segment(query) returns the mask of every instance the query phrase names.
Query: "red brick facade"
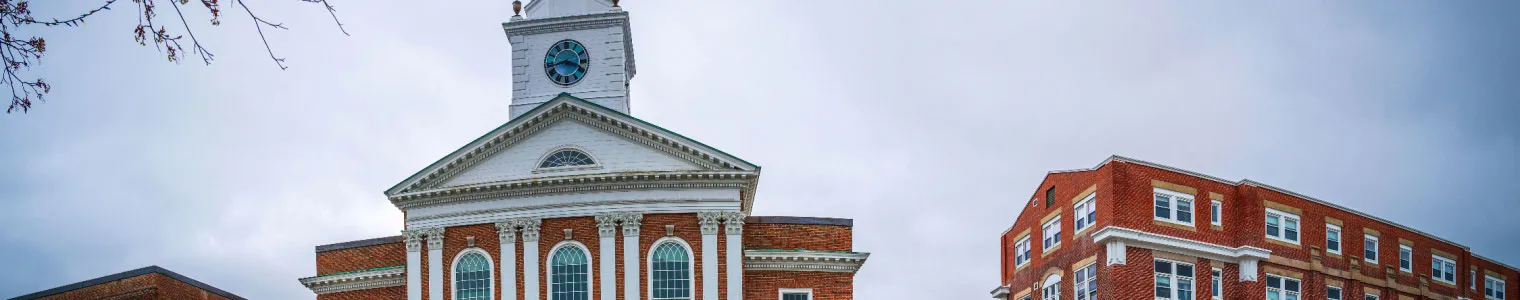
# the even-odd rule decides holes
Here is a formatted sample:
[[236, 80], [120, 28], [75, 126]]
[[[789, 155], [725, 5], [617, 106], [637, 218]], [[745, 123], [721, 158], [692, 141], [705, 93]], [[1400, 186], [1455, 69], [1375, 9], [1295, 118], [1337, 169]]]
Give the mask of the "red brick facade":
[[161, 299], [186, 300], [239, 300], [243, 298], [156, 266], [152, 266], [111, 275], [17, 297], [11, 300], [54, 300], [93, 299], [153, 300]]
[[[1212, 296], [1211, 268], [1222, 267], [1222, 299], [1265, 299], [1267, 273], [1302, 280], [1301, 299], [1325, 299], [1327, 286], [1342, 287], [1342, 299], [1361, 299], [1366, 292], [1375, 293], [1382, 299], [1483, 299], [1483, 278], [1486, 272], [1506, 279], [1507, 296], [1520, 291], [1516, 283], [1520, 276], [1515, 269], [1478, 257], [1463, 246], [1318, 200], [1252, 181], [1234, 182], [1118, 156], [1093, 169], [1049, 173], [1011, 228], [1002, 237], [1001, 282], [1007, 289], [1009, 300], [1030, 294], [1031, 299], [1041, 299], [1039, 283], [1050, 274], [1060, 274], [1062, 279], [1061, 298], [1076, 299], [1071, 284], [1073, 270], [1093, 262], [1097, 269], [1098, 299], [1154, 299], [1154, 259], [1162, 258], [1195, 264], [1195, 299], [1208, 299]], [[1125, 250], [1126, 264], [1109, 264], [1106, 245], [1094, 242], [1095, 234], [1113, 227], [1216, 245], [1220, 249], [1260, 248], [1271, 251], [1269, 257], [1259, 261], [1255, 280], [1242, 280], [1239, 264], [1211, 259], [1202, 253], [1173, 253], [1131, 244]], [[1156, 220], [1153, 196], [1157, 188], [1192, 195], [1193, 226], [1188, 226]], [[1268, 207], [1299, 217], [1298, 244], [1266, 238], [1265, 222]], [[1093, 193], [1097, 209], [1095, 226], [1075, 233], [1073, 206], [1087, 192]], [[1457, 265], [1455, 285], [1430, 279], [1433, 255], [1453, 258]], [[1047, 252], [1042, 246], [1042, 221], [1054, 214], [1060, 214], [1061, 242]], [[1327, 223], [1340, 225], [1341, 254], [1326, 252]], [[1031, 260], [1023, 266], [1015, 266], [1016, 241], [1025, 234], [1029, 237]], [[1377, 264], [1363, 260], [1364, 233], [1378, 236]], [[1409, 245], [1412, 251], [1410, 273], [1399, 270], [1400, 244]], [[1210, 225], [1211, 201], [1220, 201], [1222, 226]], [[1476, 270], [1478, 281], [1474, 289], [1469, 288], [1469, 270]], [[1046, 192], [1054, 186], [1053, 204], [1048, 206]]]

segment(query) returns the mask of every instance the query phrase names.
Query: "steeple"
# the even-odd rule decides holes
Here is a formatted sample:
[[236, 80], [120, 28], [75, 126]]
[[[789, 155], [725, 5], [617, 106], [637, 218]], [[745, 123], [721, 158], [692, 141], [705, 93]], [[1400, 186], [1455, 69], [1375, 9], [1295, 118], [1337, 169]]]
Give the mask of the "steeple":
[[[612, 0], [535, 0], [523, 6], [514, 2], [514, 16], [502, 25], [511, 44], [513, 89], [510, 116], [515, 118], [562, 93], [566, 93], [622, 113], [629, 113], [628, 82], [635, 74], [634, 59], [628, 15]], [[526, 11], [516, 12], [518, 6]]]

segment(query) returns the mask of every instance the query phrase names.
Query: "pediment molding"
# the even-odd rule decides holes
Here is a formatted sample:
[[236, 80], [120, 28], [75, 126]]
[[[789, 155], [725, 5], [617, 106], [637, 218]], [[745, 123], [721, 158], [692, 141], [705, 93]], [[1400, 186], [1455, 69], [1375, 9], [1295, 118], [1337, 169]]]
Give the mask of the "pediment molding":
[[815, 272], [833, 272], [856, 273], [871, 254], [862, 252], [848, 252], [826, 251], [753, 249], [744, 251], [744, 261], [743, 266], [746, 271], [792, 271]]
[[417, 207], [469, 202], [505, 198], [558, 193], [575, 193], [632, 189], [716, 188], [739, 188], [751, 194], [758, 179], [758, 173], [746, 171], [674, 171], [668, 172], [624, 173], [606, 173], [553, 177], [541, 177], [444, 188], [397, 195], [390, 197], [392, 203], [403, 210]]
[[[398, 196], [420, 192], [452, 191], [460, 188], [443, 186], [448, 180], [477, 165], [486, 159], [558, 122], [572, 120], [678, 158], [710, 170], [747, 171], [757, 176], [759, 167], [680, 135], [629, 116], [566, 94], [560, 96], [501, 126], [420, 171], [387, 191], [394, 203]], [[746, 192], [747, 196], [753, 194], [753, 184]], [[746, 199], [746, 206], [752, 200]]]
[[405, 265], [341, 273], [299, 279], [300, 283], [307, 287], [317, 294], [325, 294], [405, 285]]

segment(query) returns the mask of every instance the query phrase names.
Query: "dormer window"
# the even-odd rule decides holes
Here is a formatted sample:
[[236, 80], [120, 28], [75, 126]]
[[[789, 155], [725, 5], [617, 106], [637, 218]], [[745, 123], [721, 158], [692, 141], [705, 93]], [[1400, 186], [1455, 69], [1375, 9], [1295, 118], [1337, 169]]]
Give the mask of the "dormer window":
[[570, 148], [563, 148], [555, 151], [543, 158], [538, 168], [543, 169], [563, 168], [589, 166], [595, 166], [597, 163], [590, 155], [578, 149]]

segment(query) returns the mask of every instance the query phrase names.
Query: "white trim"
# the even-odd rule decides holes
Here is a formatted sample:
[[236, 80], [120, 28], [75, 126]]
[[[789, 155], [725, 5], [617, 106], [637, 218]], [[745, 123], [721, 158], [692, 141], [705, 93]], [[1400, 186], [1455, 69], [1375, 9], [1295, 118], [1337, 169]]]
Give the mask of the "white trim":
[[484, 256], [489, 268], [486, 271], [489, 290], [488, 299], [495, 298], [496, 292], [496, 283], [498, 282], [495, 274], [496, 268], [495, 264], [490, 253], [479, 247], [470, 247], [459, 251], [449, 265], [450, 269], [444, 275], [449, 279], [445, 279], [450, 283], [450, 293], [448, 297], [451, 299], [458, 295], [458, 286], [455, 276], [459, 262], [466, 254], [473, 253], [478, 253]]
[[1212, 267], [1210, 275], [1211, 275], [1211, 298], [1217, 300], [1222, 299], [1223, 290], [1224, 284], [1222, 279], [1223, 273], [1224, 275], [1222, 268], [1218, 267]]
[[393, 267], [389, 268], [332, 275], [310, 277], [298, 279], [302, 284], [317, 294], [324, 294], [380, 288], [406, 285], [405, 277], [406, 267]]
[[[1460, 269], [1454, 260], [1432, 254], [1432, 268], [1431, 279], [1455, 285], [1458, 277], [1456, 274]], [[1434, 266], [1436, 262], [1444, 263], [1452, 267], [1452, 272], [1450, 272], [1452, 276], [1452, 280], [1448, 281], [1441, 278], [1436, 272]], [[1440, 273], [1447, 273], [1443, 267]]]
[[1211, 200], [1210, 215], [1211, 221], [1211, 225], [1218, 226], [1222, 226], [1223, 212], [1222, 201], [1216, 200]]
[[[1326, 296], [1327, 300], [1344, 300], [1345, 296], [1345, 289], [1339, 286], [1327, 285], [1326, 288], [1327, 293]], [[1330, 290], [1333, 289], [1339, 292], [1340, 293], [1339, 298], [1333, 299], [1329, 299], [1328, 291]]]
[[[1095, 192], [1077, 202], [1072, 206], [1074, 225], [1073, 234], [1095, 226], [1096, 211], [1095, 198], [1097, 193]], [[1082, 209], [1085, 205], [1087, 211], [1094, 212], [1092, 220], [1087, 218], [1087, 213]]]
[[[585, 170], [602, 169], [601, 160], [590, 152], [579, 146], [573, 145], [562, 145], [554, 148], [541, 155], [534, 165], [532, 173], [536, 174], [541, 173], [546, 173]], [[587, 156], [592, 160], [592, 164], [586, 165], [581, 165], [554, 167], [545, 168], [541, 167], [548, 158], [555, 153], [567, 150], [571, 150], [579, 152]]]
[[[1071, 285], [1074, 295], [1073, 299], [1098, 300], [1094, 297], [1083, 297], [1081, 289], [1085, 289], [1087, 285], [1086, 283], [1090, 281], [1097, 281], [1096, 262], [1093, 262], [1073, 270], [1072, 271], [1072, 277], [1073, 281]], [[1077, 281], [1080, 277], [1077, 273], [1089, 268], [1092, 268], [1093, 272], [1083, 281]], [[1095, 291], [1089, 290], [1089, 294]]]
[[1368, 293], [1364, 293], [1364, 299], [1367, 300], [1376, 300], [1380, 299], [1380, 296]]
[[[1413, 259], [1413, 248], [1407, 245], [1401, 244], [1399, 246], [1399, 265], [1398, 267], [1401, 272], [1411, 273], [1414, 264]], [[1408, 255], [1408, 264], [1407, 268], [1404, 264], [1406, 263], [1405, 256], [1406, 252]]]
[[[1032, 257], [1031, 246], [1029, 245], [1032, 234], [1025, 236], [1017, 242], [1015, 244], [1016, 267], [1021, 267], [1030, 263]], [[1018, 251], [1021, 244], [1024, 248], [1023, 252]], [[1029, 256], [1021, 259], [1020, 256], [1025, 256], [1025, 255]]]
[[[1380, 249], [1380, 242], [1378, 237], [1368, 234], [1364, 234], [1363, 250], [1364, 261], [1372, 263], [1377, 264], [1381, 255]], [[1366, 243], [1367, 241], [1371, 241], [1373, 244], [1369, 250]], [[1369, 256], [1366, 255], [1368, 250], [1372, 251], [1373, 255]]]
[[693, 249], [690, 244], [680, 237], [672, 236], [668, 236], [659, 239], [652, 243], [647, 252], [645, 266], [650, 273], [648, 275], [648, 281], [644, 285], [647, 291], [646, 293], [649, 299], [658, 299], [653, 296], [654, 289], [653, 285], [654, 281], [653, 259], [656, 249], [666, 242], [673, 242], [683, 247], [686, 252], [688, 261], [688, 267], [687, 265], [689, 283], [688, 290], [689, 296], [687, 299], [696, 299], [696, 273], [695, 269], [696, 257]]
[[1241, 281], [1256, 281], [1257, 266], [1259, 261], [1266, 260], [1270, 257], [1271, 250], [1250, 246], [1231, 247], [1114, 226], [1106, 226], [1093, 233], [1093, 242], [1107, 244], [1106, 252], [1108, 265], [1127, 264], [1126, 250], [1129, 246], [1199, 257], [1239, 265], [1239, 276]]
[[1036, 289], [1042, 294], [1041, 300], [1059, 300], [1060, 296], [1059, 285], [1062, 279], [1059, 272], [1056, 274], [1052, 274], [1046, 277], [1042, 282], [1040, 288]]
[[596, 258], [592, 256], [592, 253], [586, 245], [578, 241], [572, 240], [567, 240], [558, 243], [550, 249], [543, 265], [546, 280], [545, 284], [547, 293], [542, 296], [546, 299], [551, 299], [554, 294], [553, 267], [555, 254], [563, 247], [577, 247], [586, 257], [587, 294], [589, 299], [593, 299], [596, 291], [596, 277], [594, 273], [594, 265]]
[[[1262, 226], [1266, 226], [1266, 219], [1274, 215], [1278, 216], [1279, 220], [1277, 236], [1271, 236], [1272, 232], [1265, 232], [1265, 237], [1267, 238], [1290, 243], [1298, 246], [1303, 236], [1303, 223], [1301, 218], [1296, 214], [1285, 212], [1271, 208], [1265, 208], [1264, 222]], [[1288, 219], [1292, 219], [1296, 225], [1294, 230], [1296, 234], [1295, 238], [1291, 240], [1286, 237]]]
[[1489, 285], [1489, 281], [1493, 281], [1499, 285], [1497, 290], [1501, 293], [1508, 292], [1505, 290], [1506, 281], [1502, 278], [1495, 277], [1491, 275], [1485, 274], [1484, 289], [1482, 293], [1486, 299], [1501, 300], [1508, 299], [1509, 295], [1505, 293], [1504, 298], [1489, 297], [1491, 296], [1486, 292], [1490, 289]]
[[[1279, 299], [1287, 299], [1288, 297], [1289, 290], [1286, 289], [1288, 280], [1298, 282], [1298, 290], [1292, 292], [1297, 293], [1298, 299], [1305, 299], [1304, 294], [1305, 287], [1302, 279], [1279, 274], [1270, 273], [1266, 273], [1266, 277], [1270, 280], [1270, 277], [1278, 277], [1281, 286], [1277, 289], [1281, 292]], [[1270, 294], [1272, 287], [1265, 285], [1268, 283], [1264, 282], [1264, 294]]]
[[[1049, 253], [1053, 247], [1061, 245], [1061, 225], [1060, 220], [1062, 216], [1058, 215], [1050, 220], [1049, 220], [1042, 224], [1042, 253]], [[1050, 236], [1051, 232], [1051, 228], [1054, 228], [1054, 239]], [[1051, 241], [1047, 245], [1046, 241]]]
[[[1153, 211], [1152, 214], [1154, 220], [1163, 221], [1191, 227], [1196, 227], [1196, 209], [1197, 205], [1194, 195], [1187, 194], [1158, 187], [1153, 187], [1153, 194], [1160, 194], [1168, 197], [1169, 208], [1171, 212], [1169, 218], [1162, 218], [1154, 216], [1156, 209], [1154, 195], [1151, 198], [1150, 205]], [[1189, 210], [1190, 218], [1188, 222], [1179, 221], [1179, 203], [1183, 200], [1189, 201]]]
[[[1326, 252], [1336, 254], [1342, 254], [1345, 244], [1343, 231], [1341, 226], [1333, 224], [1326, 223], [1326, 247], [1325, 245]], [[1335, 230], [1335, 236], [1337, 244], [1333, 251], [1329, 246], [1330, 230]]]
[[1041, 284], [1041, 289], [1046, 288], [1056, 284], [1060, 283], [1062, 277], [1060, 273], [1052, 274], [1045, 277]]
[[1010, 287], [1005, 285], [1003, 286], [999, 286], [991, 291], [992, 297], [996, 299], [1002, 299], [1006, 300], [1010, 293]]
[[744, 250], [744, 271], [801, 271], [840, 272], [853, 273], [857, 271], [869, 257], [870, 253], [796, 250]]
[[[1198, 266], [1194, 263], [1184, 262], [1161, 258], [1153, 258], [1152, 271], [1153, 271], [1152, 278], [1161, 274], [1167, 274], [1170, 284], [1168, 287], [1170, 298], [1161, 298], [1154, 295], [1156, 286], [1155, 281], [1152, 281], [1152, 289], [1150, 289], [1154, 299], [1184, 300], [1191, 300], [1197, 298], [1198, 291]], [[1183, 264], [1192, 270], [1192, 276], [1186, 276], [1184, 277], [1191, 282], [1191, 290], [1188, 290], [1192, 297], [1185, 299], [1180, 296], [1180, 281], [1184, 276], [1180, 276], [1177, 271]], [[1154, 262], [1164, 262], [1172, 265], [1170, 273], [1161, 273], [1154, 269]]]
[[810, 288], [782, 288], [778, 290], [778, 299], [784, 300], [784, 296], [789, 293], [793, 294], [802, 293], [807, 294], [807, 300], [813, 300], [813, 290]]

